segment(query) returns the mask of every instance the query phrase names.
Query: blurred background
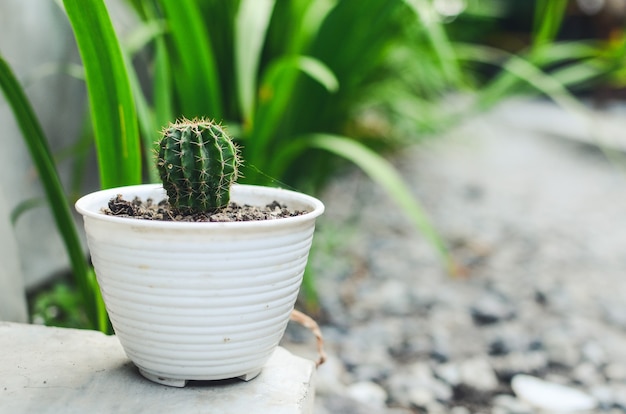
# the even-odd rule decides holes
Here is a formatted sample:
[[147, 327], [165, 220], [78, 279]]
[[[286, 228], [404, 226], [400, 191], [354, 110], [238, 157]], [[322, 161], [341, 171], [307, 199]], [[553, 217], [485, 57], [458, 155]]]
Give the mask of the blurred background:
[[[429, 137], [514, 95], [558, 95], [567, 90], [589, 107], [601, 107], [621, 101], [626, 80], [624, 64], [626, 3], [620, 0], [532, 1], [480, 0], [454, 0], [370, 2], [336, 1], [278, 1], [262, 19], [260, 44], [252, 45], [255, 39], [237, 38], [237, 10], [249, 3], [236, 1], [224, 3], [206, 0], [194, 2], [203, 41], [181, 38], [170, 24], [176, 17], [167, 13], [167, 2], [106, 1], [123, 48], [131, 58], [151, 115], [142, 132], [149, 136], [176, 116], [209, 116], [222, 119], [241, 140], [249, 167], [245, 174], [247, 181], [280, 183], [314, 193], [345, 160], [311, 147], [294, 160], [282, 161], [271, 156], [282, 143], [308, 133], [330, 133], [346, 136], [377, 150], [395, 151]], [[49, 138], [65, 188], [72, 199], [99, 186], [80, 58], [70, 25], [60, 2], [7, 0], [0, 7], [0, 52], [19, 77]], [[41, 197], [40, 185], [9, 108], [3, 104], [0, 112], [11, 150], [2, 152], [2, 161], [14, 173], [2, 176], [6, 212], [20, 211], [14, 223], [26, 288], [33, 289], [67, 266], [62, 247]], [[209, 46], [215, 55], [214, 79], [219, 83], [219, 110], [210, 107], [211, 84], [198, 71], [211, 65], [201, 60]], [[163, 52], [173, 60], [180, 54], [186, 55], [198, 65], [197, 72], [185, 67], [185, 58], [159, 66]], [[240, 87], [242, 83], [256, 84], [258, 97]], [[253, 55], [256, 47], [257, 55], [240, 64], [235, 53]], [[158, 71], [160, 67], [172, 71], [168, 75]], [[248, 73], [238, 68], [247, 63]], [[260, 116], [254, 126], [249, 119]], [[243, 49], [235, 43], [248, 43]], [[258, 147], [250, 141], [263, 141]]]
[[[300, 305], [326, 325], [331, 344], [353, 337], [350, 328], [379, 313], [405, 317], [416, 312], [428, 320], [434, 302], [410, 296], [406, 310], [390, 310], [384, 307], [408, 289], [401, 283], [426, 284], [434, 298], [438, 291], [496, 286], [496, 274], [515, 274], [532, 254], [501, 264], [491, 263], [490, 249], [508, 240], [530, 239], [567, 216], [566, 226], [611, 204], [568, 210], [570, 205], [583, 206], [589, 198], [619, 193], [622, 163], [626, 78], [626, 0], [194, 0], [109, 0], [105, 2], [124, 56], [136, 112], [142, 154], [137, 165], [143, 182], [155, 181], [151, 151], [159, 129], [176, 117], [206, 116], [221, 120], [241, 145], [246, 161], [243, 182], [288, 187], [320, 196], [330, 207], [326, 225], [322, 220]], [[87, 192], [106, 186], [90, 116], [96, 106], [88, 101], [84, 70], [75, 35], [61, 0], [3, 0], [0, 4], [0, 55], [22, 85], [47, 138], [69, 204]], [[6, 265], [0, 275], [0, 319], [93, 329], [72, 276], [72, 266], [42, 189], [41, 176], [9, 105], [0, 99], [1, 142], [0, 161], [5, 173], [0, 176], [0, 262]], [[558, 273], [566, 258], [590, 253], [588, 267], [607, 258], [597, 251], [617, 253], [619, 245], [580, 233], [570, 237], [597, 241], [597, 245], [563, 253], [546, 268]], [[359, 373], [348, 356], [342, 357], [344, 384], [369, 381], [391, 393], [387, 375]], [[420, 359], [419, 345], [406, 338], [404, 344], [382, 345], [396, 359], [379, 362], [388, 367], [405, 358]], [[605, 165], [604, 181], [590, 181], [598, 173], [574, 163], [583, 151]], [[390, 297], [374, 300], [366, 310], [351, 306], [381, 287], [369, 279], [383, 283]], [[396, 271], [375, 272], [377, 257], [396, 252], [381, 261], [404, 262]], [[386, 405], [416, 409], [418, 403], [385, 393]], [[498, 218], [532, 217], [542, 217], [519, 228], [508, 222], [497, 228]], [[470, 211], [471, 200], [485, 200], [485, 194], [497, 194], [507, 201], [496, 205], [478, 204]], [[466, 299], [455, 298], [475, 314], [475, 290]], [[561, 189], [604, 188], [607, 193], [572, 193]], [[448, 402], [464, 398], [464, 387], [453, 386]], [[619, 274], [625, 263], [610, 255], [612, 274]], [[560, 244], [552, 233], [537, 249]], [[549, 296], [557, 282], [532, 290]], [[287, 339], [296, 347], [303, 335], [293, 331]], [[573, 181], [546, 175], [559, 168]], [[546, 275], [539, 272], [524, 283], [532, 286]], [[592, 222], [596, 229], [611, 230], [610, 223]], [[348, 245], [344, 261], [332, 253]], [[340, 298], [331, 296], [337, 285], [342, 287]], [[438, 339], [430, 333], [425, 341], [435, 343]], [[336, 348], [337, 355], [355, 352]], [[527, 201], [535, 196], [545, 205]], [[569, 144], [554, 144], [554, 136]], [[423, 267], [422, 277], [412, 274]]]
[[[388, 197], [398, 203], [391, 214], [408, 214], [410, 226], [423, 234], [439, 263], [441, 274], [464, 274], [466, 265], [449, 249], [456, 243], [443, 232], [441, 223], [431, 224], [429, 206], [421, 204], [419, 194], [402, 194], [418, 176], [406, 176], [397, 157], [433, 141], [479, 117], [509, 105], [504, 117], [523, 110], [511, 122], [556, 134], [552, 127], [565, 125], [574, 139], [614, 150], [624, 148], [623, 133], [594, 134], [585, 118], [623, 111], [626, 86], [626, 3], [622, 0], [545, 0], [523, 1], [495, 0], [284, 0], [195, 1], [109, 0], [105, 3], [128, 65], [142, 146], [141, 181], [156, 181], [150, 164], [152, 143], [161, 127], [177, 117], [206, 116], [222, 120], [242, 146], [246, 162], [244, 182], [284, 186], [319, 195], [331, 191], [337, 177], [359, 169], [385, 189], [377, 197]], [[71, 24], [60, 1], [5, 0], [0, 3], [0, 54], [22, 85], [47, 138], [69, 203], [105, 183], [98, 161], [90, 112], [84, 71]], [[73, 327], [90, 327], [90, 322], [82, 310], [84, 300], [72, 282], [70, 261], [41, 187], [40, 172], [34, 164], [10, 107], [0, 100], [0, 121], [3, 126], [1, 160], [5, 173], [0, 176], [1, 284], [0, 318]], [[302, 305], [322, 316], [313, 269], [308, 270]], [[550, 122], [565, 113], [574, 120], [557, 123]], [[515, 106], [515, 102], [530, 102], [534, 105]]]

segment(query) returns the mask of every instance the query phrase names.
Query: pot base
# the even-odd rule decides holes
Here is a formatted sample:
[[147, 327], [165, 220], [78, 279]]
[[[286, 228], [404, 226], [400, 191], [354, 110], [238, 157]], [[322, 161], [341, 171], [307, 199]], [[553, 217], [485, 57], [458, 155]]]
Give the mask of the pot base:
[[[188, 380], [183, 379], [169, 378], [159, 375], [151, 373], [141, 368], [138, 368], [141, 375], [147, 379], [153, 382], [164, 385], [168, 386], [181, 388], [187, 385]], [[249, 381], [255, 378], [260, 374], [261, 370], [260, 369], [255, 371], [241, 375], [242, 376], [235, 377], [244, 381]]]

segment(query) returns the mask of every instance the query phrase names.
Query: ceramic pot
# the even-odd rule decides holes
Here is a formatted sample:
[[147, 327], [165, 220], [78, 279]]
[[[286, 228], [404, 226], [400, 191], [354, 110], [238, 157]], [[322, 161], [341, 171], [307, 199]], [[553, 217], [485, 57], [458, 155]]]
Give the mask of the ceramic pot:
[[266, 205], [276, 200], [292, 209], [307, 210], [307, 214], [295, 217], [251, 222], [208, 223], [164, 222], [109, 216], [101, 212], [111, 198], [119, 194], [129, 201], [137, 197], [159, 201], [167, 196], [160, 185], [140, 185], [104, 190], [89, 194], [77, 201], [76, 208], [83, 217], [91, 256], [104, 301], [115, 332], [127, 355], [145, 377], [156, 382], [173, 386], [184, 386], [188, 380], [214, 380], [240, 377], [245, 380], [255, 378], [274, 351], [283, 335], [298, 294], [312, 241], [316, 218], [323, 213], [324, 206], [318, 199], [296, 192], [260, 186], [233, 185], [230, 198], [239, 204]]

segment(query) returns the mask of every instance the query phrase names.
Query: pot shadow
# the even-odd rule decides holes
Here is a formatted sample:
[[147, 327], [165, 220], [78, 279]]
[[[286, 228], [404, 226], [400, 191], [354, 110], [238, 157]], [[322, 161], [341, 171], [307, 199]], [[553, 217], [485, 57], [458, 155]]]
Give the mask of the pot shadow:
[[242, 383], [247, 383], [243, 380], [238, 378], [229, 378], [231, 379], [215, 380], [189, 380], [185, 388], [218, 388], [231, 386]]
[[247, 383], [242, 379], [238, 378], [234, 378], [219, 380], [188, 380], [184, 387], [175, 387], [157, 383], [152, 381], [145, 377], [140, 373], [139, 368], [130, 361], [126, 361], [115, 368], [111, 369], [111, 375], [117, 375], [125, 377], [133, 381], [139, 381], [146, 384], [176, 389], [220, 388], [233, 386]]

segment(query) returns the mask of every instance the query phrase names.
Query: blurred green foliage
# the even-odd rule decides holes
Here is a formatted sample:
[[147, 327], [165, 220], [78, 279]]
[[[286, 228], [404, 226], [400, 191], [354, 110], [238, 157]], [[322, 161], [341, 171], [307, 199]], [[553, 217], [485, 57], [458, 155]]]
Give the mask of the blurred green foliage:
[[162, 32], [145, 44], [143, 59], [134, 64], [149, 65], [151, 77], [146, 95], [152, 97], [153, 124], [142, 129], [150, 132], [162, 126], [164, 120], [179, 117], [208, 116], [224, 121], [242, 144], [243, 156], [248, 166], [244, 180], [250, 183], [265, 184], [274, 180], [308, 191], [315, 191], [332, 170], [333, 159], [313, 146], [295, 152], [291, 146], [303, 147], [300, 139], [314, 133], [335, 134], [362, 142], [373, 148], [389, 148], [393, 143], [405, 142], [423, 132], [435, 130], [443, 124], [440, 101], [446, 93], [464, 85], [464, 77], [441, 23], [433, 19], [433, 11], [429, 1], [385, 1], [269, 0], [231, 1], [203, 0], [183, 2], [184, 6], [170, 0], [132, 0], [132, 4], [146, 27], [162, 26]]
[[89, 319], [84, 311], [85, 307], [80, 292], [76, 290], [74, 286], [64, 281], [52, 284], [49, 288], [38, 290], [33, 297], [29, 298], [29, 312], [32, 323], [50, 326], [57, 326], [71, 328], [83, 329], [91, 326]]
[[[609, 36], [570, 37], [565, 34], [574, 1], [554, 0], [519, 2], [497, 0], [127, 0], [129, 11], [137, 13], [137, 28], [118, 42], [102, 0], [63, 0], [81, 52], [90, 99], [91, 116], [85, 120], [87, 135], [78, 139], [77, 165], [85, 165], [85, 148], [94, 134], [102, 186], [131, 184], [139, 180], [158, 181], [152, 155], [158, 130], [177, 117], [207, 116], [222, 121], [243, 147], [244, 182], [288, 186], [315, 193], [346, 161], [354, 163], [383, 186], [439, 253], [448, 270], [456, 271], [444, 243], [393, 166], [384, 157], [385, 153], [437, 133], [515, 94], [542, 94], [569, 108], [582, 108], [573, 92], [588, 91], [598, 85], [622, 86], [626, 83], [624, 25], [617, 24]], [[74, 230], [61, 226], [79, 274], [79, 290], [90, 311], [91, 326], [106, 330], [101, 299], [93, 306], [95, 282], [76, 255]], [[71, 305], [67, 291], [54, 290], [48, 299]], [[64, 195], [63, 189], [51, 181], [49, 201]], [[31, 123], [32, 114], [17, 112], [23, 126]], [[450, 96], [464, 96], [463, 105], [450, 105]], [[40, 174], [55, 174], [53, 167], [40, 165]], [[76, 170], [75, 186], [79, 188], [82, 171]], [[23, 94], [13, 93], [14, 101], [21, 104]], [[44, 144], [43, 149], [46, 161], [53, 159]], [[30, 141], [46, 142], [41, 133]], [[310, 278], [305, 286], [314, 291]]]

